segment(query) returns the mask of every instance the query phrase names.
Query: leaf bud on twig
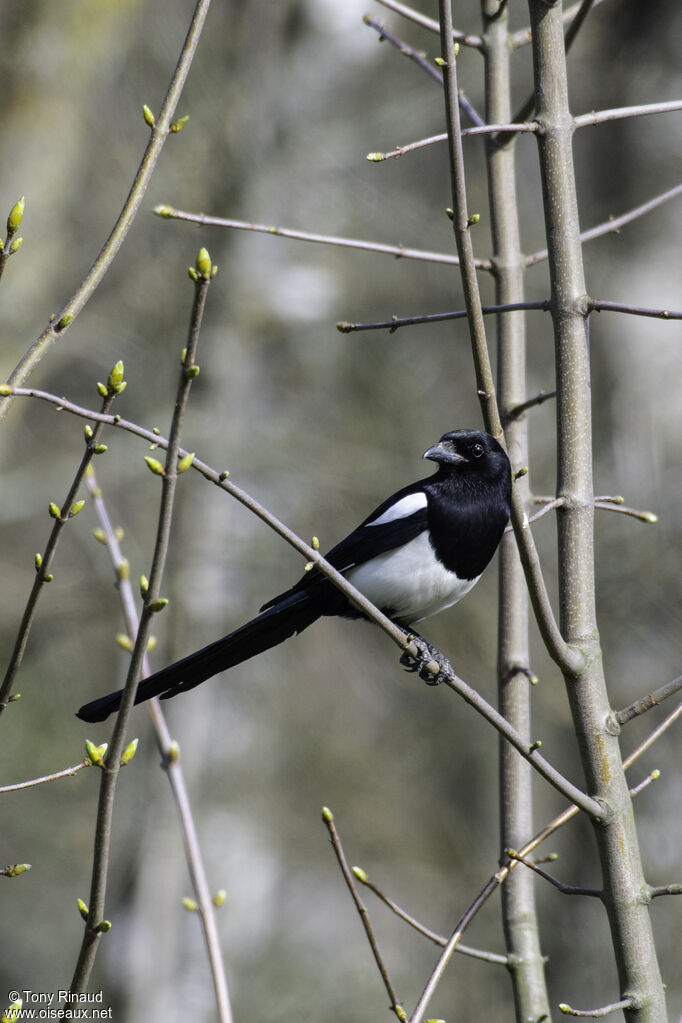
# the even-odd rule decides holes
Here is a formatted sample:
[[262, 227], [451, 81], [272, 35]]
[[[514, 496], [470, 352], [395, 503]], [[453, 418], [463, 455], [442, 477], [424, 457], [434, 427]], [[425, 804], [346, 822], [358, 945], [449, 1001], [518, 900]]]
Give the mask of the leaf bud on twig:
[[61, 511], [58, 505], [57, 506], [54, 502], [50, 502], [49, 507], [49, 514], [53, 519], [57, 520], [61, 518]]
[[151, 472], [157, 475], [164, 476], [165, 472], [163, 465], [156, 459], [149, 456], [145, 456], [145, 460]]
[[187, 454], [179, 460], [177, 469], [178, 473], [182, 473], [191, 467], [193, 463], [195, 457], [195, 453], [193, 452]]
[[77, 898], [77, 903], [78, 909], [81, 916], [84, 920], [88, 920], [89, 911], [87, 906], [81, 898]]
[[108, 747], [107, 743], [98, 746], [86, 739], [85, 744], [86, 754], [92, 765], [97, 766], [102, 766], [104, 756]]
[[158, 598], [149, 604], [149, 609], [154, 613], [160, 612], [167, 606], [169, 602], [167, 598]]
[[121, 756], [120, 762], [122, 766], [127, 765], [135, 755], [139, 742], [138, 738], [134, 738], [125, 748]]
[[142, 108], [144, 120], [151, 129], [155, 126], [155, 117], [152, 111], [148, 105], [144, 104]]
[[7, 228], [8, 234], [13, 235], [18, 229], [22, 220], [25, 207], [25, 198], [22, 196], [12, 208], [7, 219]]
[[115, 637], [117, 643], [120, 647], [128, 652], [132, 652], [133, 648], [133, 643], [130, 637], [125, 633], [117, 633]]

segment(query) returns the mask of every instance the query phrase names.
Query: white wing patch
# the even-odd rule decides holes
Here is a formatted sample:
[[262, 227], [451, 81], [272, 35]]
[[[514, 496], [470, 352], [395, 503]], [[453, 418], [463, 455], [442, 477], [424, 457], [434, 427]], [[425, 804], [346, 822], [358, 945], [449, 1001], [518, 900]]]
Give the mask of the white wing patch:
[[370, 526], [374, 526], [384, 524], [402, 518], [406, 518], [427, 506], [427, 498], [425, 492], [418, 492], [404, 497], [391, 506], [379, 516], [365, 525]]

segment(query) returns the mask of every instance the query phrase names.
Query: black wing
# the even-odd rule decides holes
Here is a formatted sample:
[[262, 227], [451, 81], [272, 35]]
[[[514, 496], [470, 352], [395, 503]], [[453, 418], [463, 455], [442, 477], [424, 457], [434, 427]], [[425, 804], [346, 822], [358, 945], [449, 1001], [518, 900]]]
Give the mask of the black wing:
[[[406, 487], [381, 504], [352, 532], [325, 555], [325, 559], [340, 572], [344, 573], [356, 566], [364, 563], [379, 555], [404, 545], [428, 528], [427, 507], [421, 507], [411, 514], [373, 525], [374, 521], [405, 497], [424, 492], [423, 481]], [[333, 586], [319, 569], [314, 568], [305, 573], [291, 588], [268, 601], [260, 610], [265, 610], [302, 591], [313, 596], [323, 604], [322, 614], [343, 614], [350, 609], [345, 597]]]

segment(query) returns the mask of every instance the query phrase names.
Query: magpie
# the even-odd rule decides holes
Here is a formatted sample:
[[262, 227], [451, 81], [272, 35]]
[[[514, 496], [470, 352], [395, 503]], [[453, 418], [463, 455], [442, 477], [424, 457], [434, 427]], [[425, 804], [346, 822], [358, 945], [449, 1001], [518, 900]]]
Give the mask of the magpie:
[[[410, 636], [412, 625], [456, 603], [474, 586], [495, 553], [510, 516], [511, 475], [508, 457], [494, 437], [476, 430], [457, 430], [446, 434], [422, 456], [439, 466], [432, 476], [403, 487], [377, 507], [355, 530], [328, 552], [326, 560]], [[256, 655], [303, 631], [320, 617], [332, 615], [358, 619], [364, 616], [315, 566], [287, 590], [264, 604], [259, 615], [233, 632], [144, 679], [138, 687], [135, 704], [159, 695], [164, 700], [194, 688], [205, 680]], [[101, 722], [120, 707], [122, 689], [82, 706], [76, 716], [87, 722]]]

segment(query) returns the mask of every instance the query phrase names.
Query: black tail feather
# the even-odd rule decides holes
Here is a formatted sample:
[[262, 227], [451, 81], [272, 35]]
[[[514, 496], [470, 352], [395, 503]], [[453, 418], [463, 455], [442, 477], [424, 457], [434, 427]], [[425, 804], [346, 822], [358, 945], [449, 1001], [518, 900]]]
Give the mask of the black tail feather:
[[[307, 595], [299, 592], [264, 612], [232, 633], [159, 671], [140, 682], [136, 696], [135, 705], [157, 696], [166, 699], [192, 689], [213, 676], [279, 644], [291, 636], [302, 631], [319, 617], [319, 612], [312, 609]], [[119, 709], [123, 689], [81, 706], [76, 716], [87, 722], [100, 722]]]

